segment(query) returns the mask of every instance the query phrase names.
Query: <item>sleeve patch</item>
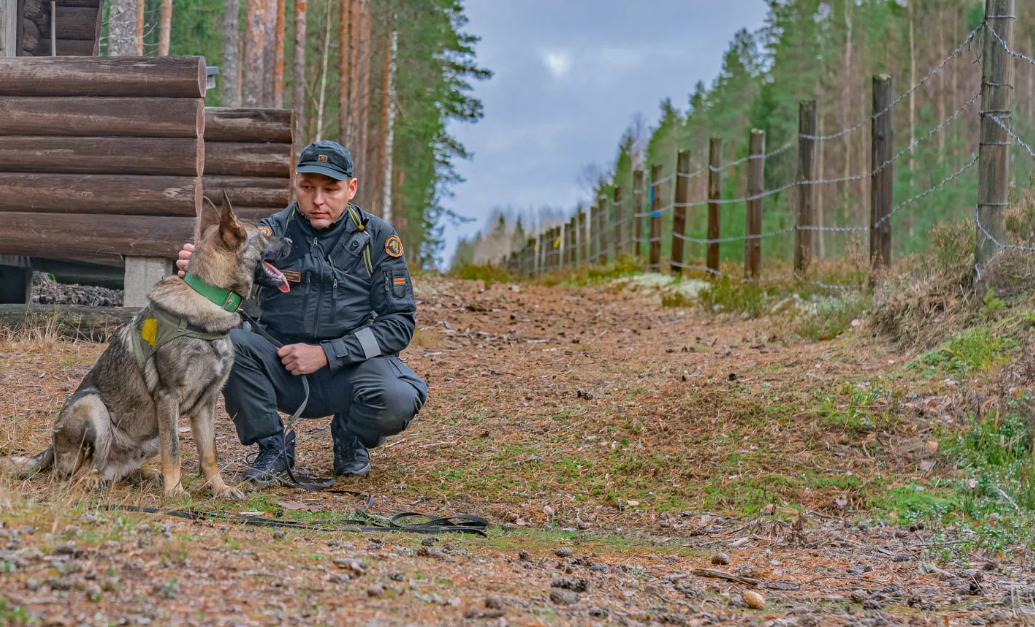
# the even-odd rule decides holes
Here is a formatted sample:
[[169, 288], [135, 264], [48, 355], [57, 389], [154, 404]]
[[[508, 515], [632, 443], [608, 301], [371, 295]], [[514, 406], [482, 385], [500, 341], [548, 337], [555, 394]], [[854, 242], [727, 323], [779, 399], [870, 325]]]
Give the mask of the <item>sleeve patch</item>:
[[392, 235], [385, 241], [385, 250], [386, 254], [393, 258], [398, 258], [403, 256], [403, 246], [400, 238], [396, 235]]
[[259, 233], [266, 237], [272, 237], [272, 229], [268, 226], [262, 225], [258, 227]]

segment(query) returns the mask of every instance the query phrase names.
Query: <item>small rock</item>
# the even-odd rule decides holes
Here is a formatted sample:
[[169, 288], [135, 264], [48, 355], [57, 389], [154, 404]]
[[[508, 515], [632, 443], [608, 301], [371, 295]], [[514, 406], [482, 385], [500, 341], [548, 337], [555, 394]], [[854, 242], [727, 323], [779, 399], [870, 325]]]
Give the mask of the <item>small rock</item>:
[[718, 553], [711, 558], [711, 563], [714, 565], [721, 565], [725, 566], [730, 564], [730, 558], [727, 554], [723, 553]]
[[437, 538], [429, 536], [424, 538], [421, 542], [421, 546], [428, 547], [434, 546], [438, 542]]
[[562, 558], [566, 558], [570, 557], [574, 554], [571, 548], [563, 547], [556, 550], [555, 553], [556, 556]]
[[604, 619], [608, 618], [608, 610], [604, 608], [593, 606], [588, 609], [588, 615], [595, 618]]
[[436, 548], [429, 548], [426, 546], [422, 546], [417, 551], [417, 555], [421, 557], [429, 557], [441, 560], [447, 560], [447, 556], [443, 550]]
[[589, 565], [589, 570], [592, 572], [608, 573], [611, 570], [609, 564], [599, 562], [595, 562]]
[[531, 555], [525, 550], [521, 550], [518, 554], [519, 559], [524, 562], [531, 562], [532, 560]]
[[862, 606], [864, 609], [873, 610], [882, 610], [885, 604], [881, 601], [876, 599], [868, 599], [862, 602]]
[[556, 577], [551, 582], [551, 588], [558, 588], [582, 593], [588, 591], [589, 587], [589, 580], [582, 578], [576, 579], [565, 577]]
[[506, 608], [506, 604], [503, 598], [498, 596], [489, 596], [485, 598], [484, 603], [486, 608], [497, 610], [502, 610]]
[[402, 572], [398, 571], [391, 571], [388, 576], [390, 580], [400, 582], [404, 580], [404, 576]]
[[286, 536], [286, 532], [282, 531], [275, 531], [272, 535], [273, 539], [276, 540], [283, 540]]
[[762, 595], [754, 591], [748, 590], [743, 593], [744, 599], [748, 607], [752, 609], [760, 610], [765, 607], [766, 601]]
[[856, 590], [851, 593], [850, 597], [853, 603], [861, 604], [865, 601], [869, 599], [868, 593], [862, 590]]
[[374, 584], [367, 589], [367, 596], [374, 598], [378, 598], [384, 595], [385, 591], [383, 586], [379, 584]]
[[549, 595], [551, 601], [557, 605], [573, 605], [577, 604], [580, 598], [578, 593], [568, 590], [557, 588], [552, 588]]
[[673, 612], [671, 613], [664, 613], [657, 616], [658, 623], [681, 626], [686, 626], [690, 624], [688, 618], [682, 614]]

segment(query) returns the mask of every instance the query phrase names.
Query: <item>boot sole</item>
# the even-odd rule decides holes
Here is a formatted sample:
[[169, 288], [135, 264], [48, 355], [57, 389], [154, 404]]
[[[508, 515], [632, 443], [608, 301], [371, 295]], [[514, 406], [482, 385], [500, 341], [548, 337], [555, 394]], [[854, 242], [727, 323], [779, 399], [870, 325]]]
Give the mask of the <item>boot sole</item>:
[[336, 471], [334, 472], [335, 476], [343, 477], [358, 476], [364, 476], [368, 474], [372, 467], [368, 464], [365, 468], [360, 471], [356, 472], [340, 472]]

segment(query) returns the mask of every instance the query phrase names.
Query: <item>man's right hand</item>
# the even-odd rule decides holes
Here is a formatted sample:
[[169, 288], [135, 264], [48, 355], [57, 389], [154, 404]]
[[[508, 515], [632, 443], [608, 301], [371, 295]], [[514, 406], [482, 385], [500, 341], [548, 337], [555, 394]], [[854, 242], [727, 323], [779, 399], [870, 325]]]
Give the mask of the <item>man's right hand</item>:
[[186, 243], [178, 254], [178, 258], [176, 262], [176, 266], [178, 270], [178, 276], [182, 279], [185, 275], [185, 271], [192, 253], [195, 251], [195, 246], [190, 243]]

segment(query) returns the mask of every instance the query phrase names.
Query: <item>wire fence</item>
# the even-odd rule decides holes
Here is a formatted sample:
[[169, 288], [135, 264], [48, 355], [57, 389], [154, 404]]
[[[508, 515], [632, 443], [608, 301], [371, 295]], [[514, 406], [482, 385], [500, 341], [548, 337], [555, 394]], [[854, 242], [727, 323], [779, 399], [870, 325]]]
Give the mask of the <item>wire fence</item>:
[[[631, 251], [635, 257], [648, 256], [648, 270], [661, 270], [660, 245], [665, 239], [661, 227], [661, 216], [676, 211], [671, 234], [673, 254], [668, 262], [674, 273], [701, 272], [708, 276], [735, 279], [718, 268], [718, 245], [739, 243], [760, 247], [762, 240], [795, 237], [795, 273], [759, 278], [757, 257], [750, 259], [745, 251], [745, 277], [738, 280], [763, 282], [805, 277], [810, 253], [798, 250], [811, 245], [808, 233], [869, 233], [872, 252], [882, 237], [890, 237], [891, 220], [902, 210], [946, 189], [982, 162], [987, 150], [972, 154], [966, 163], [937, 182], [892, 205], [890, 199], [894, 165], [947, 130], [954, 122], [972, 119], [964, 114], [977, 102], [988, 103], [989, 90], [1011, 88], [1001, 76], [989, 76], [997, 64], [985, 63], [982, 88], [922, 136], [914, 137], [906, 146], [883, 160], [874, 157], [869, 171], [832, 178], [815, 177], [815, 159], [803, 158], [802, 147], [815, 153], [815, 143], [835, 140], [859, 131], [870, 124], [877, 142], [876, 127], [882, 123], [890, 127], [892, 111], [957, 59], [987, 30], [988, 35], [982, 39], [985, 54], [999, 54], [1035, 66], [1035, 58], [1011, 49], [1012, 30], [1001, 36], [1002, 21], [1016, 20], [1016, 16], [991, 15], [969, 33], [960, 44], [906, 91], [875, 109], [868, 118], [829, 134], [803, 133], [773, 150], [745, 156], [716, 166], [706, 165], [692, 172], [675, 172], [631, 191], [632, 204], [627, 207], [624, 201], [615, 201], [613, 216], [601, 202], [605, 220], [587, 219], [590, 230], [576, 229], [555, 229], [534, 238], [534, 257], [527, 251], [514, 252], [509, 263], [515, 269], [530, 274], [585, 262], [601, 262]], [[686, 197], [688, 185], [677, 186], [672, 198], [657, 202], [666, 183], [709, 175], [709, 189], [727, 171], [745, 166], [765, 169], [766, 160], [788, 152], [798, 146], [798, 179], [767, 189], [751, 189], [743, 196], [731, 198], [714, 197], [692, 200]], [[889, 192], [871, 197], [871, 218], [868, 225], [817, 225], [807, 191], [816, 187], [862, 181], [887, 182]], [[796, 224], [763, 232], [758, 218], [753, 228], [750, 224], [752, 211], [760, 212], [759, 201], [797, 189]], [[981, 207], [1003, 208], [1004, 203], [980, 202], [973, 215], [978, 235], [978, 258], [974, 268], [979, 282], [982, 277], [981, 238], [1000, 250], [1035, 252], [1035, 247], [1007, 242], [998, 213], [995, 226], [983, 223]], [[1010, 126], [1010, 110], [982, 110], [974, 119], [988, 117], [1005, 135], [1003, 142], [987, 138], [984, 126], [980, 145], [987, 149], [998, 148], [1005, 150], [1015, 142], [1035, 161], [1035, 150]], [[743, 235], [722, 236], [718, 235], [720, 208], [736, 204], [748, 205], [748, 227]], [[709, 223], [707, 237], [695, 237], [685, 234], [687, 210], [707, 206]], [[683, 243], [709, 247], [708, 264], [704, 265], [685, 262], [683, 255]], [[836, 290], [853, 289], [862, 285], [832, 285], [813, 281], [820, 288]], [[550, 247], [541, 255], [540, 240], [551, 236]], [[890, 261], [878, 255], [872, 259], [874, 269]], [[578, 256], [585, 247], [590, 251], [585, 259]], [[988, 42], [993, 41], [1001, 49], [998, 53]], [[650, 235], [645, 236], [643, 227], [650, 225]], [[1005, 185], [1006, 175], [995, 177]], [[565, 242], [566, 237], [575, 238], [576, 242]], [[998, 195], [1005, 198], [1005, 187]]]

